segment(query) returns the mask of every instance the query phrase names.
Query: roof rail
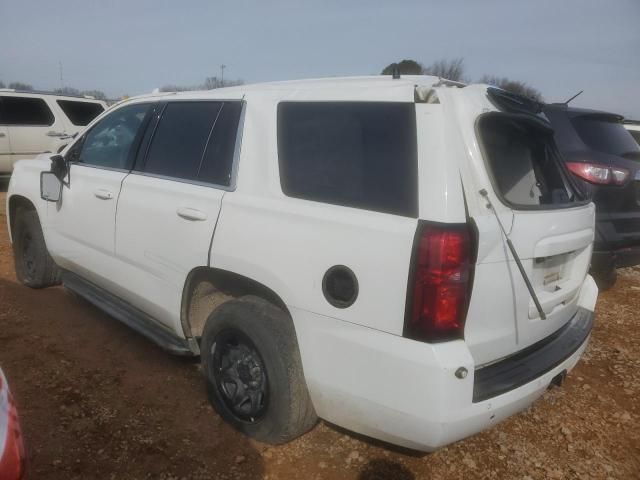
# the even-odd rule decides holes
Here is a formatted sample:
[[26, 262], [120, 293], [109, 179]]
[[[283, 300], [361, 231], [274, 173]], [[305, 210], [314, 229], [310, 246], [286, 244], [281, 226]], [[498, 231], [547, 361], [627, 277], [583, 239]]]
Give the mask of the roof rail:
[[67, 97], [88, 99], [95, 100], [97, 99], [93, 96], [89, 95], [77, 94], [71, 94], [59, 93], [51, 91], [37, 90], [28, 90], [5, 88], [1, 88], [0, 92], [7, 92], [27, 94], [46, 95]]

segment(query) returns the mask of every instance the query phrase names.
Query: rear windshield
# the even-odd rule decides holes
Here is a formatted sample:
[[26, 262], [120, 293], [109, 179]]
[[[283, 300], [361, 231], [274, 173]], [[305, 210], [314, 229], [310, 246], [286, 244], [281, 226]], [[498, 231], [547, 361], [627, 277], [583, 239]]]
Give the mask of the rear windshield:
[[583, 199], [577, 197], [564, 170], [561, 158], [554, 141], [552, 131], [539, 125], [535, 121], [529, 120], [520, 115], [499, 114], [486, 114], [481, 118], [479, 124], [479, 134], [484, 149], [485, 159], [496, 191], [508, 205], [518, 208], [541, 208], [567, 206]]
[[410, 103], [372, 102], [282, 102], [278, 109], [278, 146], [281, 187], [285, 194], [292, 197], [412, 217], [417, 217], [418, 204], [417, 193], [417, 148], [415, 114], [415, 105]]
[[104, 111], [104, 109], [102, 105], [98, 103], [67, 100], [57, 100], [57, 103], [72, 123], [77, 126], [85, 126], [91, 122], [96, 117]]
[[572, 118], [572, 122], [575, 128], [583, 142], [594, 150], [604, 153], [631, 158], [637, 158], [640, 154], [640, 148], [630, 133], [626, 130], [622, 124], [611, 117], [605, 116], [581, 116]]

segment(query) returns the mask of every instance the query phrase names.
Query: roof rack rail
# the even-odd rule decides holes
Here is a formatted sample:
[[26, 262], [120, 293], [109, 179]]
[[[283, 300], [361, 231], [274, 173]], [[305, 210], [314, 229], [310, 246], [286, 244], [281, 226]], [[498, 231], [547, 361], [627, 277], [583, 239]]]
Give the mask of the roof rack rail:
[[88, 99], [95, 100], [97, 99], [94, 96], [81, 94], [71, 94], [52, 92], [54, 91], [34, 90], [15, 89], [7, 88], [1, 88], [0, 92], [6, 92], [26, 94], [47, 95], [67, 97]]

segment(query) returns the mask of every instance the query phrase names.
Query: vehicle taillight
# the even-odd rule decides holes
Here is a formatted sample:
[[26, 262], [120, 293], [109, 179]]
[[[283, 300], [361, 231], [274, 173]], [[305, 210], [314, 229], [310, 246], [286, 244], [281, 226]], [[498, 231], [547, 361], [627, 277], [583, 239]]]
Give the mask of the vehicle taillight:
[[6, 387], [4, 393], [2, 383], [4, 382], [0, 373], [0, 414], [3, 418], [0, 421], [0, 427], [4, 422], [6, 429], [0, 428], [6, 436], [4, 446], [4, 450], [0, 452], [0, 479], [5, 480], [21, 480], [25, 478], [25, 453], [22, 435], [14, 402], [11, 394]]
[[465, 321], [471, 292], [473, 268], [476, 247], [469, 225], [465, 224], [446, 224], [424, 223], [419, 226], [414, 246], [412, 274], [410, 278], [404, 336], [412, 339], [429, 342], [444, 341], [463, 338]]
[[623, 185], [629, 176], [629, 171], [623, 168], [615, 167], [611, 167], [599, 164], [575, 162], [567, 162], [566, 165], [570, 171], [582, 179], [594, 184], [607, 185]]

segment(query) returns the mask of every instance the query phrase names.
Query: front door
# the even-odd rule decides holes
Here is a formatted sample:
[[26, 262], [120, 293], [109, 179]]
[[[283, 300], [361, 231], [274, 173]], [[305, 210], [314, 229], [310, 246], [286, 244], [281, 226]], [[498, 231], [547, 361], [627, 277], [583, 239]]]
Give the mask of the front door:
[[122, 106], [105, 117], [74, 143], [67, 153], [70, 169], [68, 181], [63, 189], [61, 201], [48, 205], [47, 218], [50, 233], [48, 237], [49, 249], [54, 259], [61, 267], [74, 272], [98, 285], [108, 288], [115, 266], [113, 262], [114, 253], [116, 208], [122, 183], [131, 168], [149, 104], [134, 104]]

